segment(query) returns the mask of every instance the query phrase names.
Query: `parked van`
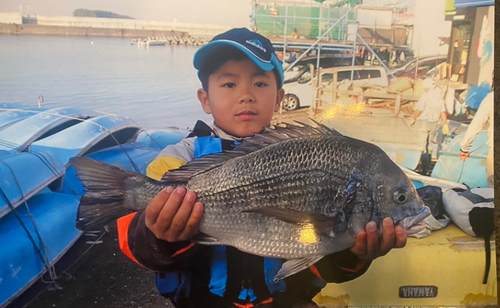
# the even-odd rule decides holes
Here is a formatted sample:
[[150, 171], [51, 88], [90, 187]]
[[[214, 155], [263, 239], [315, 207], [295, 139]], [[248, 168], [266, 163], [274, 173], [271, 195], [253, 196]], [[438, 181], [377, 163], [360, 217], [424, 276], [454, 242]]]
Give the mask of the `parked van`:
[[[308, 56], [298, 61], [294, 67], [290, 70], [284, 73], [284, 83], [288, 83], [296, 81], [300, 78], [306, 77], [310, 72], [310, 65], [316, 67], [317, 61], [317, 56]], [[340, 66], [340, 64], [336, 64], [335, 59], [331, 54], [320, 55], [320, 67], [325, 68], [336, 67]], [[292, 63], [288, 63], [283, 66], [286, 71], [287, 66]]]
[[394, 75], [394, 78], [401, 77], [409, 77], [414, 79], [424, 77], [431, 70], [442, 63], [445, 63], [447, 59], [446, 55], [439, 55], [434, 56], [430, 56], [418, 57], [410, 59], [390, 69], [389, 74], [390, 76]]
[[[284, 84], [289, 83], [305, 77], [310, 74], [310, 70], [309, 66], [312, 65], [316, 68], [317, 60], [317, 56], [316, 55], [312, 56], [307, 56], [299, 60], [294, 66], [291, 70], [284, 72]], [[329, 53], [322, 53], [320, 56], [319, 66], [324, 69], [328, 68], [350, 66], [352, 62], [352, 58], [350, 58], [346, 55], [342, 55], [342, 53], [337, 53], [333, 54]], [[284, 64], [284, 70], [295, 61], [293, 61]]]
[[[380, 66], [347, 66], [345, 67], [339, 67], [322, 69], [321, 74], [321, 81], [323, 86], [328, 87], [333, 81], [333, 73], [337, 70], [337, 80], [339, 84], [345, 80], [351, 80], [351, 74], [352, 76], [352, 83], [355, 85], [370, 84], [384, 87], [389, 85], [389, 81], [387, 73], [384, 67]], [[311, 105], [314, 99], [312, 82], [310, 72], [305, 72], [300, 78], [292, 82], [285, 83], [283, 87], [285, 91], [285, 95], [282, 101], [282, 105], [285, 110], [294, 110], [300, 107], [306, 107]]]

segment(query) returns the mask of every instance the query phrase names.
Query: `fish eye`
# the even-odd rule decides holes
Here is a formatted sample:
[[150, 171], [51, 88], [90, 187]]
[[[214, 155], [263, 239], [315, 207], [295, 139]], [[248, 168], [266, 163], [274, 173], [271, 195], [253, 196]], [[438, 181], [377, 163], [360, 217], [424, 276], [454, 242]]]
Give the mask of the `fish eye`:
[[394, 197], [395, 201], [396, 201], [401, 204], [405, 202], [406, 202], [407, 198], [406, 192], [401, 190], [399, 190], [395, 192]]

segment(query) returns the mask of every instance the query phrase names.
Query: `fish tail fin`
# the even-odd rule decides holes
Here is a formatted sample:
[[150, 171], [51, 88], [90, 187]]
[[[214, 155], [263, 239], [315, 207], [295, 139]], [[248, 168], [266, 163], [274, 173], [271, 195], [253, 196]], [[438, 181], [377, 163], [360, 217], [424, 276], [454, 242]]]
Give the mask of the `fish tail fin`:
[[76, 228], [83, 231], [97, 230], [102, 228], [114, 220], [133, 211], [133, 210], [124, 206], [126, 204], [127, 192], [124, 181], [133, 176], [145, 177], [142, 175], [124, 170], [114, 166], [83, 157], [70, 158], [70, 164], [74, 167], [76, 174], [85, 187], [85, 195], [81, 198], [76, 221]]
[[88, 231], [101, 229], [106, 225], [119, 218], [131, 212], [131, 210], [123, 207], [124, 197], [125, 194], [118, 194], [111, 196], [102, 197], [94, 196], [93, 193], [87, 193], [81, 199], [77, 214], [76, 227], [79, 230], [84, 231]]

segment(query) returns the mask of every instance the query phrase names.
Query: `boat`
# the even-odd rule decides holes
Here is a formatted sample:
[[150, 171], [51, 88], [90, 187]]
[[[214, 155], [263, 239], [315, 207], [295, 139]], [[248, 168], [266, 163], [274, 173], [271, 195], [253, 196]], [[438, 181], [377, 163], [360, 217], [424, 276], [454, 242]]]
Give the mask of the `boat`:
[[[77, 242], [85, 242], [81, 232], [75, 228], [76, 213], [80, 198], [83, 194], [83, 186], [76, 177], [73, 168], [68, 166], [69, 159], [78, 156], [84, 156], [135, 171], [144, 173], [148, 164], [166, 145], [177, 142], [186, 136], [187, 131], [171, 128], [149, 131], [145, 131], [129, 118], [105, 114], [92, 110], [73, 108], [34, 108], [13, 104], [0, 104], [0, 246], [2, 250], [0, 257], [0, 308], [12, 304], [19, 307], [28, 300], [27, 294], [36, 295], [35, 285], [47, 286], [42, 281], [48, 282], [57, 288], [56, 277], [61, 274], [64, 267], [59, 265], [71, 249], [75, 247]], [[64, 260], [69, 264], [74, 260]]]
[[138, 39], [135, 41], [131, 41], [131, 44], [137, 44], [137, 46], [149, 47], [150, 46], [164, 46], [171, 41], [164, 37], [147, 37], [149, 38], [142, 39]]
[[149, 46], [165, 46], [168, 42], [167, 40], [157, 39], [151, 39], [153, 40], [149, 40], [145, 43]]

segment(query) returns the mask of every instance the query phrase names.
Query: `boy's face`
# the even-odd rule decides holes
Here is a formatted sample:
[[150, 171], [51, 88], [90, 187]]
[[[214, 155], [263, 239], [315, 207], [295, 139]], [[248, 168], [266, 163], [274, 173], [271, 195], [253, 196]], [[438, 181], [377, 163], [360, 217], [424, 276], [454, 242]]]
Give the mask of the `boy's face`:
[[278, 90], [274, 73], [271, 71], [264, 71], [260, 69], [249, 59], [245, 60], [237, 61], [232, 60], [227, 62], [216, 71], [210, 75], [208, 82], [208, 93], [201, 89], [198, 90], [198, 98], [202, 105], [203, 110], [208, 114], [212, 114], [215, 122], [218, 126], [228, 133], [240, 137], [247, 137], [259, 132], [266, 126], [270, 124], [274, 112], [279, 110], [280, 103], [284, 95], [284, 89]]

